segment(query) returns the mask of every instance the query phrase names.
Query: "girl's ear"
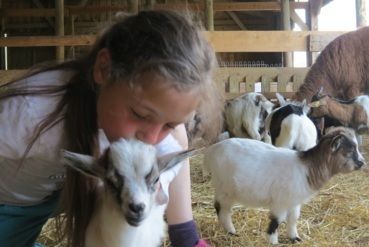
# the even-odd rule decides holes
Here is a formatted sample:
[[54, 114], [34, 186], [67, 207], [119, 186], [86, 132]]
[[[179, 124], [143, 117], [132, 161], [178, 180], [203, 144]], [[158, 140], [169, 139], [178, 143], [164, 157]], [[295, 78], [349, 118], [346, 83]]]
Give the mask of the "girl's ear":
[[103, 85], [107, 83], [108, 73], [111, 63], [111, 58], [109, 50], [106, 48], [102, 48], [98, 53], [96, 57], [94, 66], [93, 70], [93, 74], [94, 80], [97, 84]]

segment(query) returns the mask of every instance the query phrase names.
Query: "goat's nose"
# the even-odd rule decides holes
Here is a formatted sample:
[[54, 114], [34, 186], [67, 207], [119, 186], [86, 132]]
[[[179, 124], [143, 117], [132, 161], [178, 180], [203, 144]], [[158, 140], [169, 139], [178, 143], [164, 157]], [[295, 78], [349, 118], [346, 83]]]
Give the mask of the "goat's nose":
[[136, 213], [140, 213], [145, 209], [145, 205], [143, 203], [133, 204], [135, 203], [131, 203], [129, 204], [129, 208], [132, 212]]
[[361, 168], [364, 164], [365, 166], [365, 160], [358, 160], [356, 163], [359, 168]]

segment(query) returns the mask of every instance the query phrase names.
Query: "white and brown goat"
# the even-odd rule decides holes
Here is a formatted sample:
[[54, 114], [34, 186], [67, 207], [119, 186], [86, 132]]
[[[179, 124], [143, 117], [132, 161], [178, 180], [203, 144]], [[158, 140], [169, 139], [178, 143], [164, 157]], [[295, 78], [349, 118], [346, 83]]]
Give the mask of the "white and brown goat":
[[215, 206], [220, 224], [229, 232], [235, 235], [236, 231], [231, 218], [233, 204], [240, 203], [247, 207], [264, 207], [270, 209], [271, 219], [268, 230], [269, 242], [273, 244], [278, 244], [278, 234], [277, 229], [280, 223], [287, 217], [287, 231], [289, 238], [293, 241], [300, 241], [297, 229], [297, 223], [300, 213], [300, 205], [314, 196], [330, 178], [339, 173], [347, 173], [358, 169], [364, 165], [365, 161], [358, 149], [358, 145], [354, 132], [349, 129], [341, 127], [334, 130], [323, 137], [316, 146], [306, 151], [297, 151], [284, 148], [279, 148], [269, 144], [255, 140], [242, 138], [231, 138], [210, 146], [205, 152], [204, 159], [204, 167], [211, 173], [213, 185], [215, 189]]

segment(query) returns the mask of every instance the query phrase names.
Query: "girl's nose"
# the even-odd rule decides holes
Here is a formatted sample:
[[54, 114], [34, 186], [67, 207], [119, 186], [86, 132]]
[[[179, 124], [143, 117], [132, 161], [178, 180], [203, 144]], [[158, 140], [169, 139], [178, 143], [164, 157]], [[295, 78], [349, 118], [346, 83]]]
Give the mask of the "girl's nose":
[[151, 144], [156, 144], [158, 141], [160, 137], [161, 130], [161, 126], [157, 125], [153, 126], [151, 126], [148, 128], [144, 130], [137, 131], [136, 136], [137, 139], [146, 143]]

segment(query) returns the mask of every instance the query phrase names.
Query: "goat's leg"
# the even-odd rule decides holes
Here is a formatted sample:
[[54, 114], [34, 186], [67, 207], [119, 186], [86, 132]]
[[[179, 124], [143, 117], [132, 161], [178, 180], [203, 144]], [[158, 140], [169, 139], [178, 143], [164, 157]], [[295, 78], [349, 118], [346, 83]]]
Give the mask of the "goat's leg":
[[270, 221], [267, 232], [269, 240], [269, 243], [274, 244], [278, 244], [278, 228], [280, 223], [285, 219], [286, 213], [287, 212], [271, 212], [270, 217]]
[[293, 242], [300, 241], [301, 241], [301, 239], [298, 234], [297, 229], [297, 221], [300, 215], [300, 205], [297, 206], [289, 210], [287, 217], [287, 222], [286, 226], [287, 228], [287, 232], [289, 237]]
[[214, 206], [216, 210], [219, 222], [226, 230], [228, 232], [232, 234], [236, 234], [236, 231], [231, 218], [232, 214], [232, 210], [233, 202], [226, 197], [228, 196], [223, 196], [217, 195], [215, 198]]
[[249, 123], [247, 119], [244, 115], [242, 121], [242, 127], [251, 138], [252, 139], [259, 140], [260, 142], [261, 138], [259, 131], [259, 123], [258, 125], [255, 121], [257, 120], [254, 120], [254, 122], [251, 126]]

